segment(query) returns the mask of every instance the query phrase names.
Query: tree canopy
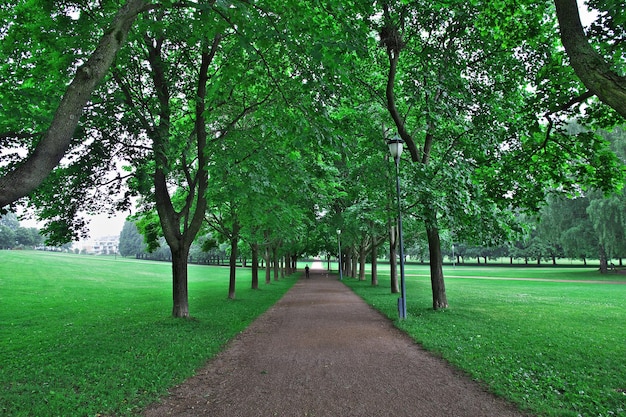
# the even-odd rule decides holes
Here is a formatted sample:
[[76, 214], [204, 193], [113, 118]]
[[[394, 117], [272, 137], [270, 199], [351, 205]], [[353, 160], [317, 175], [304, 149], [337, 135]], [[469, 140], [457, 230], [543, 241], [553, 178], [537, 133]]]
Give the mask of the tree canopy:
[[[0, 207], [8, 206], [28, 194], [28, 204], [46, 223], [45, 230], [52, 242], [78, 238], [86, 224], [80, 213], [136, 209], [150, 249], [163, 236], [172, 253], [174, 316], [188, 317], [186, 267], [192, 242], [209, 227], [234, 253], [244, 240], [253, 252], [264, 250], [266, 259], [334, 251], [337, 228], [342, 230], [343, 255], [350, 270], [386, 237], [394, 242], [396, 220], [392, 208], [394, 175], [384, 141], [398, 135], [408, 148], [401, 170], [407, 231], [428, 238], [434, 308], [447, 307], [442, 269], [441, 234], [461, 241], [495, 245], [511, 239], [520, 229], [518, 212], [538, 210], [550, 192], [579, 196], [594, 188], [607, 193], [621, 189], [622, 163], [595, 129], [621, 123], [620, 94], [623, 60], [619, 41], [623, 29], [612, 2], [589, 2], [599, 12], [597, 22], [583, 35], [571, 1], [540, 2], [522, 1], [513, 8], [502, 2], [390, 2], [328, 1], [313, 4], [298, 1], [160, 2], [129, 0], [121, 7], [118, 1], [49, 3], [42, 0], [13, 0], [0, 7], [1, 121]], [[590, 86], [589, 77], [599, 72], [616, 75], [610, 85]], [[575, 132], [567, 130], [572, 119], [583, 127]]]

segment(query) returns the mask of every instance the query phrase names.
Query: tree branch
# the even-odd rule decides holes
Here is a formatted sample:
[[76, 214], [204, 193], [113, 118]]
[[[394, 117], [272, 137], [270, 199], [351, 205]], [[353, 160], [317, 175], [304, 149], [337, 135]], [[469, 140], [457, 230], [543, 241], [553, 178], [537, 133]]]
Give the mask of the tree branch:
[[60, 103], [49, 128], [33, 152], [21, 165], [0, 178], [0, 208], [5, 206], [25, 196], [39, 186], [48, 175], [58, 164], [69, 148], [74, 133], [85, 106], [93, 91], [108, 71], [115, 57], [122, 46], [138, 14], [151, 6], [150, 0], [130, 0], [118, 12], [89, 59], [77, 72]]
[[626, 78], [611, 70], [610, 66], [599, 53], [595, 51], [586, 38], [579, 14], [576, 0], [555, 0], [556, 10], [560, 28], [561, 40], [570, 59], [570, 64], [579, 78], [588, 89], [604, 103], [611, 107], [623, 117], [626, 118]]

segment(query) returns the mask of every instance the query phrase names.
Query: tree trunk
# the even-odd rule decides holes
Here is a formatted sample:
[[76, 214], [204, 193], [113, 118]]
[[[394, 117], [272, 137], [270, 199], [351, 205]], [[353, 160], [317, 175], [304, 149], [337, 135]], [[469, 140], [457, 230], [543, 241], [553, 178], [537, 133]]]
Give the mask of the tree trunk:
[[605, 275], [608, 271], [608, 263], [606, 251], [603, 245], [599, 245], [599, 252], [600, 268], [600, 272]]
[[437, 228], [427, 226], [426, 230], [428, 239], [430, 258], [430, 265], [431, 281], [433, 304], [433, 309], [435, 310], [448, 307], [447, 296], [446, 296], [443, 272], [442, 267], [442, 258], [439, 233]]
[[287, 267], [286, 264], [287, 264], [286, 257], [287, 255], [282, 256], [284, 257], [280, 257], [280, 279], [285, 278], [285, 271]]
[[236, 221], [233, 226], [233, 229], [231, 237], [231, 251], [229, 265], [230, 273], [229, 282], [228, 299], [235, 299], [236, 270], [237, 264], [237, 255], [239, 236], [239, 232], [240, 226]]
[[378, 286], [377, 267], [377, 254], [378, 248], [377, 243], [377, 238], [373, 237], [372, 241], [371, 254], [371, 285], [374, 286]]
[[394, 226], [389, 226], [390, 246], [389, 256], [390, 268], [390, 279], [391, 293], [396, 294], [400, 292], [399, 287], [398, 275], [397, 266], [397, 228]]
[[178, 318], [185, 318], [189, 317], [188, 292], [188, 284], [187, 261], [190, 246], [181, 244], [182, 245], [178, 245], [178, 249], [172, 249], [172, 265], [173, 287], [173, 305], [172, 316]]
[[265, 270], [265, 282], [266, 284], [270, 284], [271, 280], [271, 276], [270, 267], [271, 263], [270, 262], [270, 249], [269, 245], [266, 245], [265, 252], [265, 265], [266, 263]]
[[359, 280], [361, 281], [365, 280], [365, 274], [366, 254], [367, 256], [365, 245], [362, 243], [359, 248]]
[[259, 265], [259, 247], [258, 243], [251, 244], [252, 260], [252, 276], [251, 289], [259, 289], [259, 279], [258, 275]]
[[279, 280], [279, 276], [280, 262], [278, 256], [278, 248], [272, 248], [273, 256], [273, 261], [274, 277], [274, 281], [278, 281]]

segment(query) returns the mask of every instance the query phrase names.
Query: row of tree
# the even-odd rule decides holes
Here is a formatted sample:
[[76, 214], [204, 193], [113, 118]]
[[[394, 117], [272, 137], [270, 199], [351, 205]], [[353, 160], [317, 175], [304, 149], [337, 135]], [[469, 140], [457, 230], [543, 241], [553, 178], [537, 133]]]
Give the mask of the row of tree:
[[[390, 2], [269, 0], [262, 5], [245, 0], [192, 2], [129, 0], [120, 8], [118, 0], [84, 1], [9, 0], [0, 10], [1, 102], [0, 132], [3, 160], [0, 169], [0, 207], [28, 194], [28, 204], [45, 223], [45, 232], [54, 243], [79, 237], [87, 227], [83, 212], [127, 210], [136, 204], [135, 220], [151, 251], [163, 237], [172, 254], [173, 316], [188, 317], [187, 263], [194, 240], [210, 233], [217, 241], [228, 242], [234, 266], [240, 241], [250, 248], [255, 287], [260, 257], [276, 265], [281, 257], [291, 269], [299, 256], [322, 252], [333, 253], [339, 228], [346, 267], [352, 268], [387, 242], [394, 263], [398, 230], [394, 211], [393, 164], [387, 156], [385, 140], [398, 135], [408, 147], [400, 169], [407, 236], [423, 236], [428, 243], [434, 309], [448, 306], [442, 269], [441, 237], [453, 233], [455, 240], [491, 246], [509, 240], [521, 230], [520, 213], [536, 211], [550, 192], [581, 196], [591, 189], [620, 190], [624, 167], [607, 142], [593, 132], [622, 121], [623, 62], [623, 29], [614, 1], [589, 2], [601, 12], [585, 38], [575, 0], [523, 1], [512, 7], [505, 2]], [[565, 121], [576, 119], [582, 129], [569, 132]], [[232, 267], [229, 296], [235, 298], [235, 271]], [[565, 52], [554, 29], [559, 25]], [[397, 277], [393, 274], [391, 291], [397, 291]]]
[[33, 248], [43, 244], [44, 240], [37, 228], [29, 228], [21, 227], [16, 215], [12, 213], [7, 213], [9, 214], [0, 217], [0, 249], [27, 248]]

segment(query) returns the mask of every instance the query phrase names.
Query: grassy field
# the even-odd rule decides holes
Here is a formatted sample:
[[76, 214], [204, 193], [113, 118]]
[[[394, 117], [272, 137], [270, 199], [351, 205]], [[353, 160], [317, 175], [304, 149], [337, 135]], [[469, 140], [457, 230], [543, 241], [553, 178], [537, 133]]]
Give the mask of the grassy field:
[[287, 279], [261, 286], [260, 290], [250, 291], [250, 269], [238, 271], [237, 300], [227, 300], [228, 267], [189, 266], [189, 297], [191, 320], [172, 319], [171, 264], [109, 257], [94, 257], [44, 252], [0, 251], [0, 415], [8, 417], [27, 416], [131, 416], [144, 405], [156, 399], [170, 387], [191, 375], [255, 318], [278, 300], [296, 279]]
[[[599, 275], [597, 268], [445, 267], [447, 294], [450, 308], [433, 312], [428, 267], [409, 265], [406, 269], [408, 320], [395, 323], [426, 348], [443, 357], [489, 387], [494, 392], [515, 402], [523, 409], [542, 416], [601, 417], [626, 415], [626, 286], [610, 282], [626, 281], [626, 275], [617, 274]], [[390, 295], [388, 268], [379, 268], [379, 287], [371, 287], [368, 275], [365, 282], [347, 278], [344, 282], [369, 303], [393, 320], [397, 320], [397, 295]], [[592, 284], [587, 281], [606, 281]]]

